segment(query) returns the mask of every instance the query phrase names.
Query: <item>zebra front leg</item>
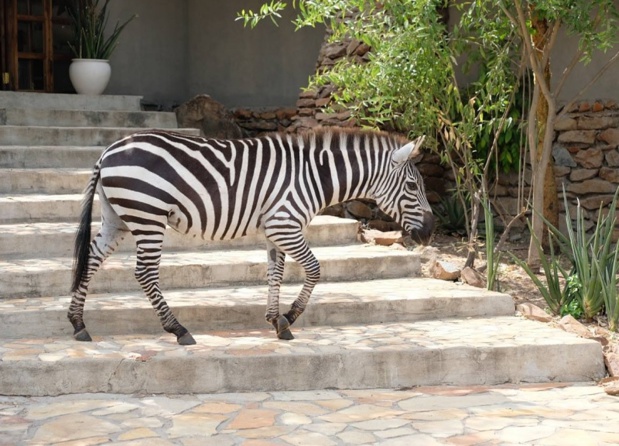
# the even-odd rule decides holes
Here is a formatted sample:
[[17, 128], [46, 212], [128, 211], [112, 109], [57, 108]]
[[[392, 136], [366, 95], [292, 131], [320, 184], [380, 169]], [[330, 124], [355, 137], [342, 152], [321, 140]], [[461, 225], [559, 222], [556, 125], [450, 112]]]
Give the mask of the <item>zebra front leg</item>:
[[304, 268], [305, 274], [305, 280], [301, 292], [291, 306], [290, 310], [284, 315], [291, 325], [295, 322], [298, 317], [304, 312], [313, 290], [320, 278], [320, 265], [314, 255], [309, 248], [303, 239], [302, 244], [288, 254]]
[[[300, 264], [304, 269], [306, 275], [303, 287], [299, 295], [292, 305], [290, 310], [284, 315], [277, 318], [278, 338], [280, 330], [283, 333], [289, 332], [289, 328], [302, 313], [306, 307], [314, 287], [320, 277], [320, 266], [317, 260], [307, 245], [300, 228], [290, 225], [285, 230], [283, 225], [275, 226], [266, 232], [269, 241], [280, 251], [291, 256], [291, 258]], [[277, 291], [279, 296], [279, 284], [283, 275], [283, 264], [282, 267], [282, 273], [278, 279]], [[284, 339], [292, 339], [292, 335], [290, 332], [290, 338], [281, 338]]]
[[[77, 278], [73, 289], [71, 302], [67, 316], [71, 323], [74, 329], [74, 338], [79, 341], [93, 341], [86, 328], [83, 319], [83, 312], [89, 285], [94, 275], [98, 270], [106, 258], [116, 249], [118, 245], [124, 238], [126, 231], [113, 226], [107, 225], [104, 220], [103, 226], [99, 232], [90, 243], [89, 249], [84, 272], [79, 279]], [[86, 259], [77, 259], [77, 262], [82, 262]], [[82, 241], [78, 240], [77, 242], [83, 242], [88, 243], [88, 241]]]
[[135, 276], [151, 303], [165, 331], [176, 335], [178, 344], [183, 345], [192, 345], [197, 343], [188, 330], [177, 321], [164, 299], [159, 286], [159, 269], [161, 257], [161, 251], [163, 239], [162, 233], [159, 240], [141, 240], [137, 241], [137, 259], [135, 272]]
[[279, 306], [279, 301], [280, 289], [283, 276], [285, 261], [285, 255], [274, 243], [267, 239], [267, 246], [268, 264], [267, 275], [268, 287], [267, 308], [265, 316], [267, 321], [273, 325], [279, 339], [288, 340], [295, 339], [289, 329], [290, 324], [286, 317], [280, 315]]

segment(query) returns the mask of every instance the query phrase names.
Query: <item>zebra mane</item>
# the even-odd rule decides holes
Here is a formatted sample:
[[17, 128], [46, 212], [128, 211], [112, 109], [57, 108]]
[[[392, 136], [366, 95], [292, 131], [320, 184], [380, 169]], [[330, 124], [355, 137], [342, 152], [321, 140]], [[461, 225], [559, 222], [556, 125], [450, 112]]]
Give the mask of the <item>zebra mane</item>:
[[299, 135], [306, 144], [310, 139], [315, 137], [317, 141], [321, 141], [330, 135], [332, 139], [339, 138], [342, 134], [346, 135], [347, 139], [354, 139], [356, 136], [362, 140], [368, 137], [379, 137], [389, 138], [399, 145], [402, 146], [410, 142], [406, 137], [397, 133], [368, 129], [354, 128], [332, 127], [316, 127], [315, 129], [303, 131]]

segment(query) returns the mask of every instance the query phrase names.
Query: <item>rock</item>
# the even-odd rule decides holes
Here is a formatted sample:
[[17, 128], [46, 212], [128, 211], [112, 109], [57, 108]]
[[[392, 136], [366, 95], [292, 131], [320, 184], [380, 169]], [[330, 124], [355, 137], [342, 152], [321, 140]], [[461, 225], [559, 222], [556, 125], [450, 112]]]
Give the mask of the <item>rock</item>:
[[390, 246], [397, 243], [401, 243], [403, 238], [401, 231], [393, 231], [385, 232], [369, 229], [363, 230], [364, 238], [369, 239], [378, 245], [385, 246]]
[[599, 177], [603, 179], [604, 180], [614, 183], [619, 183], [619, 173], [616, 168], [602, 167], [599, 172]]
[[462, 269], [460, 279], [465, 283], [475, 287], [482, 288], [486, 286], [485, 280], [481, 273], [474, 269], [470, 267], [466, 267]]
[[347, 45], [346, 43], [329, 43], [324, 49], [324, 56], [330, 59], [337, 59], [345, 55], [346, 55]]
[[598, 173], [598, 169], [572, 169], [569, 177], [570, 181], [575, 182], [582, 181], [594, 177]]
[[436, 260], [430, 272], [434, 278], [441, 280], [451, 281], [455, 281], [459, 278], [461, 274], [461, 270], [454, 264], [446, 261]]
[[331, 102], [332, 98], [330, 97], [326, 97], [324, 98], [320, 98], [315, 101], [315, 104], [316, 108], [322, 108], [326, 106]]
[[575, 319], [572, 315], [565, 315], [559, 322], [559, 326], [564, 330], [568, 332], [576, 334], [584, 338], [590, 338], [593, 336], [586, 327]]
[[557, 166], [576, 167], [577, 165], [568, 150], [564, 147], [560, 145], [554, 145], [552, 150], [552, 154], [554, 158], [556, 167]]
[[609, 116], [583, 116], [578, 119], [578, 129], [587, 129], [600, 130], [608, 128], [617, 125], [617, 119]]
[[318, 92], [316, 90], [312, 89], [302, 89], [299, 95], [299, 98], [314, 98], [316, 97]]
[[289, 107], [287, 108], [280, 108], [275, 111], [276, 118], [281, 121], [282, 120], [289, 120], [294, 116], [296, 115], [296, 108], [293, 108]]
[[612, 352], [604, 354], [604, 359], [608, 373], [612, 377], [619, 377], [619, 354]]
[[[583, 209], [595, 211], [599, 210], [600, 206], [605, 206], [612, 202], [613, 196], [609, 194], [610, 195], [597, 195], [588, 197], [580, 200], [580, 204]], [[575, 215], [572, 217], [575, 218]]]
[[239, 138], [243, 136], [242, 130], [237, 124], [232, 113], [227, 110], [222, 104], [216, 101], [206, 94], [202, 94], [197, 96], [178, 107], [175, 111], [179, 128], [197, 128], [201, 130], [201, 135], [206, 137], [228, 139]]
[[373, 215], [372, 211], [369, 206], [357, 200], [347, 203], [346, 208], [351, 215], [358, 218], [370, 219]]
[[596, 130], [570, 130], [559, 134], [558, 141], [562, 143], [574, 143], [593, 144], [595, 141]]
[[601, 167], [604, 157], [603, 152], [598, 148], [591, 148], [589, 149], [580, 151], [574, 156], [574, 160], [583, 167], [587, 169], [597, 168]]
[[600, 384], [605, 392], [606, 393], [611, 396], [615, 396], [619, 395], [619, 377], [609, 377], [601, 380]]
[[305, 108], [307, 107], [311, 108], [315, 107], [315, 100], [311, 98], [302, 98], [298, 100], [297, 99], [296, 106], [298, 108]]
[[356, 48], [355, 53], [356, 55], [361, 57], [366, 56], [366, 55], [370, 50], [371, 49], [370, 46], [364, 43], [362, 43]]
[[607, 152], [605, 156], [605, 158], [606, 162], [609, 167], [619, 167], [619, 152], [616, 150], [612, 150], [608, 152]]
[[555, 165], [554, 167], [555, 177], [558, 178], [563, 177], [565, 176], [571, 172], [571, 168], [566, 166], [561, 166]]
[[599, 139], [607, 144], [615, 146], [619, 145], [619, 129], [615, 128], [609, 128], [600, 133], [598, 136]]
[[346, 55], [350, 56], [351, 55], [355, 52], [357, 48], [360, 44], [360, 41], [357, 40], [353, 38], [347, 46], [346, 51]]
[[604, 180], [595, 178], [597, 179], [592, 179], [586, 180], [580, 183], [574, 183], [567, 186], [567, 191], [573, 193], [578, 196], [585, 194], [600, 193], [614, 193], [616, 190], [616, 185]]
[[526, 303], [518, 304], [516, 308], [525, 318], [547, 323], [548, 322], [552, 321], [552, 316], [547, 313], [539, 307], [531, 303]]
[[577, 123], [575, 119], [566, 117], [562, 117], [555, 122], [554, 127], [555, 131], [559, 131], [574, 130], [577, 128]]

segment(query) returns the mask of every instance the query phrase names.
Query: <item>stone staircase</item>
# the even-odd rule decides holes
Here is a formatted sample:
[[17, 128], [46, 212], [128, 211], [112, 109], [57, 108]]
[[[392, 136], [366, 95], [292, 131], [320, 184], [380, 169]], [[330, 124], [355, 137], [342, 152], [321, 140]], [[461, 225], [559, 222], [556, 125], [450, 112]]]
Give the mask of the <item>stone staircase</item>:
[[[226, 243], [197, 244], [171, 231], [166, 239], [160, 275], [166, 299], [180, 321], [191, 331], [199, 344], [187, 347], [177, 345], [174, 336], [164, 333], [152, 309], [133, 278], [134, 258], [131, 241], [125, 241], [94, 279], [86, 305], [85, 318], [93, 343], [75, 342], [67, 317], [73, 239], [80, 210], [81, 194], [95, 161], [105, 145], [140, 128], [176, 128], [174, 114], [140, 112], [139, 97], [37, 95], [0, 92], [0, 395], [51, 395], [94, 392], [140, 393], [238, 392], [343, 388], [398, 388], [422, 385], [489, 385], [502, 383], [595, 380], [605, 375], [600, 344], [515, 316], [512, 299], [507, 295], [420, 277], [420, 258], [413, 252], [359, 244], [356, 240], [357, 222], [329, 217], [316, 217], [306, 234], [322, 266], [322, 276], [306, 312], [293, 327], [295, 341], [279, 341], [264, 320], [266, 301], [266, 255], [261, 238], [249, 237]], [[297, 264], [287, 262], [281, 302], [288, 306], [296, 296], [304, 274]]]

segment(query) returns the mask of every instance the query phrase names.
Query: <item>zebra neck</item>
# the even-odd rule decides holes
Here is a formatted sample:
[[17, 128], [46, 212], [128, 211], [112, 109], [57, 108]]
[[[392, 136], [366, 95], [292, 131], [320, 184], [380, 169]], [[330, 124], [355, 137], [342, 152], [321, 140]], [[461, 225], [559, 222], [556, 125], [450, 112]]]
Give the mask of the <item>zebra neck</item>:
[[321, 204], [326, 207], [349, 200], [366, 198], [373, 199], [378, 185], [384, 182], [390, 168], [391, 151], [398, 146], [388, 135], [366, 132], [360, 133], [334, 132], [325, 134], [310, 143], [311, 151], [314, 164], [313, 168], [318, 173], [317, 182], [320, 186]]

